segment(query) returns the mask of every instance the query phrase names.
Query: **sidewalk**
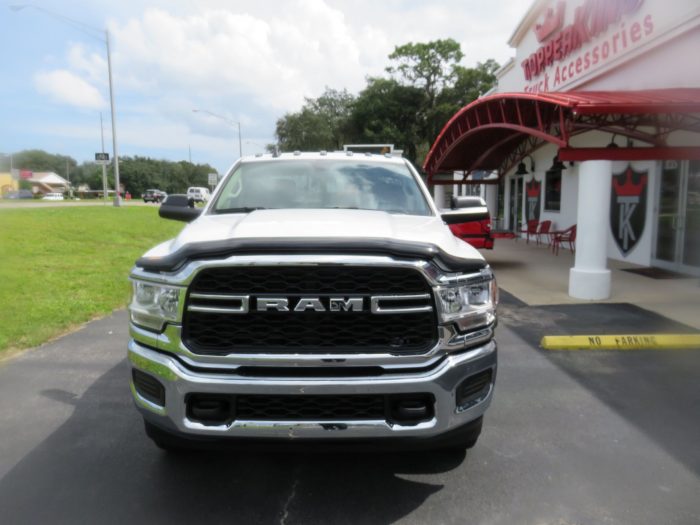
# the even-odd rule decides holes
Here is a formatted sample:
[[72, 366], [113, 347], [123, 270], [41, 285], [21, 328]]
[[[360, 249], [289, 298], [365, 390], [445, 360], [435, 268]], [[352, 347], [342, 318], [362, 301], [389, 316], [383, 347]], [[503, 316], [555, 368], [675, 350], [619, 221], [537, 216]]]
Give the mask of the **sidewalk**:
[[[537, 246], [532, 239], [528, 245], [525, 240], [497, 239], [493, 250], [480, 251], [494, 270], [499, 286], [523, 302], [531, 306], [566, 304], [588, 304], [592, 302], [573, 298], [568, 295], [569, 270], [574, 264], [574, 255], [566, 249], [561, 249], [558, 256], [554, 255], [548, 246]], [[700, 330], [700, 280], [696, 277], [673, 279], [655, 279], [621, 270], [638, 266], [630, 263], [608, 260], [608, 266], [612, 272], [612, 284], [611, 297], [599, 303], [629, 303], [654, 312]]]

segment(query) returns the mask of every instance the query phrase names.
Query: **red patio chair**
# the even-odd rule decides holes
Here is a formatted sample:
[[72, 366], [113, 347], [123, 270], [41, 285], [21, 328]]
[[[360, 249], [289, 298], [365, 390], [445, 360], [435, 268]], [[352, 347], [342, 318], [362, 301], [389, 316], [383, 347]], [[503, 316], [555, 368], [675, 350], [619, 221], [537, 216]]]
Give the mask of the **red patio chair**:
[[526, 229], [521, 229], [520, 231], [521, 235], [523, 233], [527, 234], [526, 241], [529, 245], [529, 239], [531, 235], [536, 239], [538, 227], [539, 222], [536, 220], [528, 220]]
[[541, 244], [541, 237], [545, 237], [548, 242], [551, 242], [550, 238], [551, 238], [550, 230], [551, 230], [552, 221], [546, 220], [541, 222], [537, 231], [536, 238], [537, 245]]
[[575, 224], [568, 229], [558, 232], [551, 232], [552, 245], [552, 249], [556, 256], [558, 254], [560, 245], [563, 243], [567, 243], [572, 253], [574, 253], [575, 249], [576, 233], [577, 228]]

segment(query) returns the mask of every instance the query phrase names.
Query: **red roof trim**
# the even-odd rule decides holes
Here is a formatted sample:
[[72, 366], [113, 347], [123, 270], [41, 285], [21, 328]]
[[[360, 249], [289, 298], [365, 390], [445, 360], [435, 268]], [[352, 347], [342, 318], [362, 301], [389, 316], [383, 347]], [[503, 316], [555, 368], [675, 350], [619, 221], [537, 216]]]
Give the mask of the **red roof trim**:
[[[644, 140], [645, 135], [625, 118], [634, 115], [648, 115], [650, 121], [656, 122], [670, 115], [676, 116], [700, 112], [700, 87], [658, 90], [605, 92], [597, 91], [531, 93], [502, 93], [480, 98], [458, 111], [442, 129], [426, 158], [423, 166], [430, 176], [441, 171], [485, 169], [503, 169], [508, 157], [531, 136], [540, 143], [550, 142], [566, 148], [571, 135], [599, 127], [609, 132]], [[689, 129], [700, 133], [700, 119], [683, 120], [675, 118], [662, 124], [671, 129]], [[648, 142], [658, 147], [659, 140], [649, 134]]]

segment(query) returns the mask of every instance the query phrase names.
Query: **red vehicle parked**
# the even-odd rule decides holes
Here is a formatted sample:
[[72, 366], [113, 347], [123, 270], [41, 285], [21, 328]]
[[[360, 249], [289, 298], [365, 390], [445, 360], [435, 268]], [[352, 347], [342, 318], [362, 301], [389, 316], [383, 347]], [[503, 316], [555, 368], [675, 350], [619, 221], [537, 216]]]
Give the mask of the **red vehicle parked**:
[[478, 249], [493, 249], [494, 244], [494, 240], [491, 234], [491, 218], [486, 203], [481, 197], [471, 196], [452, 197], [451, 210], [442, 210], [442, 217], [450, 228], [453, 234]]

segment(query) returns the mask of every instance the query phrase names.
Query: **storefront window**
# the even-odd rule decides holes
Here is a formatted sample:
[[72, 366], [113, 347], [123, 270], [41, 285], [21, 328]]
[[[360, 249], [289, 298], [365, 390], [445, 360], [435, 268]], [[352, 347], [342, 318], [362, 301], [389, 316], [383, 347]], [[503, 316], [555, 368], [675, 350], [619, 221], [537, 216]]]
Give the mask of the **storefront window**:
[[560, 170], [551, 170], [546, 172], [545, 187], [545, 211], [560, 211], [561, 199], [561, 183], [562, 175]]

